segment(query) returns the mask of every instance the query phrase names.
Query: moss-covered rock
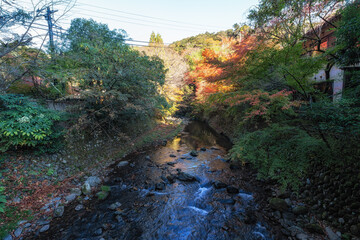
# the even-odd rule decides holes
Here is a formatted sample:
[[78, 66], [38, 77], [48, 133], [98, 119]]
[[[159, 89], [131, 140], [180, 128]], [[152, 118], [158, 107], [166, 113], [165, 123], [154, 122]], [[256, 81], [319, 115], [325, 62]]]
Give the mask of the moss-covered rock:
[[271, 198], [269, 201], [270, 207], [276, 210], [282, 211], [286, 211], [288, 208], [288, 206], [285, 200], [278, 198]]
[[324, 232], [321, 226], [317, 224], [308, 224], [306, 225], [305, 226], [305, 227], [309, 232], [314, 233], [323, 234]]
[[292, 210], [293, 213], [297, 215], [303, 215], [307, 213], [308, 212], [308, 208], [304, 206], [295, 206]]

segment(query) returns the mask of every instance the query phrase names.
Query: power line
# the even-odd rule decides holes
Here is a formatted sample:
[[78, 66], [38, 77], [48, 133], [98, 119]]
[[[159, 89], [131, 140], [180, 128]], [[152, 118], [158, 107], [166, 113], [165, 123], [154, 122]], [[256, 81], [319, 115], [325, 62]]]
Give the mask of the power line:
[[146, 26], [152, 27], [152, 28], [156, 27], [169, 29], [174, 30], [178, 30], [190, 32], [199, 32], [193, 30], [183, 29], [175, 27], [169, 28], [171, 27], [157, 26], [147, 24], [139, 23], [138, 23], [127, 21], [121, 20], [110, 18], [97, 16], [86, 14], [82, 14], [82, 15], [90, 17], [94, 17], [102, 19], [110, 20], [125, 23], [137, 25]]
[[[136, 40], [128, 39], [118, 39], [124, 41], [124, 44], [131, 46], [147, 47], [158, 48], [174, 48], [169, 46], [165, 45], [143, 45], [135, 43], [126, 43], [129, 42], [136, 42], [150, 44], [150, 42]], [[31, 26], [31, 28], [37, 29], [39, 30], [48, 31], [48, 29], [35, 26]], [[61, 35], [54, 33], [52, 34], [57, 37], [61, 37]], [[44, 35], [37, 35], [40, 36], [47, 36], [47, 34], [42, 34]]]
[[[150, 44], [150, 42], [146, 41], [135, 40], [131, 39], [125, 39], [125, 41], [135, 42], [142, 43]], [[165, 45], [169, 45], [172, 43], [162, 43]]]
[[[152, 23], [178, 27], [193, 28], [200, 30], [202, 30], [204, 27], [208, 29], [214, 28], [217, 29], [221, 29], [225, 27], [218, 26], [206, 25], [190, 23], [186, 22], [176, 21], [168, 19], [160, 18], [149, 16], [133, 13], [128, 12], [124, 11], [116, 10], [99, 6], [94, 5], [85, 3], [81, 3], [77, 2], [74, 8], [77, 8], [84, 11], [105, 14], [109, 16], [113, 16], [123, 18], [125, 18], [138, 21], [145, 21], [150, 22], [148, 21], [143, 19], [135, 18], [106, 13], [107, 12], [101, 12], [94, 10], [85, 9], [78, 6], [88, 6], [93, 8], [107, 10], [113, 12], [119, 13], [146, 18], [153, 19], [158, 21], [169, 22], [177, 24], [180, 24], [180, 26], [177, 26], [173, 24], [162, 23], [160, 22], [155, 22], [151, 21]], [[17, 0], [17, 1], [29, 4], [30, 3], [21, 0]], [[188, 25], [189, 26], [184, 26], [184, 25]]]
[[133, 46], [141, 47], [154, 48], [167, 48], [171, 49], [174, 47], [166, 46], [162, 46], [148, 45], [133, 44], [128, 44], [126, 45]]
[[178, 21], [161, 18], [160, 18], [149, 16], [133, 13], [128, 12], [124, 11], [116, 10], [108, 8], [98, 6], [90, 4], [77, 2], [78, 4], [88, 6], [100, 9], [108, 10], [113, 12], [117, 12], [130, 15], [137, 16], [145, 18], [161, 20], [161, 21], [165, 21], [170, 22], [183, 24], [190, 25], [195, 25], [203, 27], [214, 28], [222, 28], [224, 27], [216, 26], [207, 25], [197, 24], [191, 23]]
[[[90, 12], [95, 13], [101, 14], [105, 14], [108, 16], [112, 16], [118, 18], [123, 18], [138, 21], [144, 21], [144, 19], [135, 18], [123, 16], [118, 15], [114, 14], [110, 14], [105, 12], [101, 12], [92, 10], [85, 9], [77, 7], [74, 7], [82, 11]], [[160, 24], [172, 27], [179, 27], [188, 29], [190, 28], [196, 30], [204, 30], [204, 27], [196, 27], [181, 25], [177, 25], [166, 23], [157, 22], [153, 21], [146, 20], [147, 23], [151, 23]]]
[[[45, 31], [48, 31], [47, 26], [48, 25], [36, 23], [32, 23], [32, 26], [30, 27]], [[127, 39], [125, 38], [121, 40], [128, 42], [145, 43], [147, 44], [151, 43], [148, 41], [135, 40], [130, 38]], [[68, 31], [60, 27], [54, 25], [53, 27], [55, 30], [66, 31]], [[169, 45], [172, 43], [162, 43], [165, 45]], [[25, 27], [29, 27], [29, 25], [22, 25]], [[68, 35], [66, 34], [64, 33], [64, 35]], [[59, 36], [59, 34], [56, 35]], [[36, 26], [33, 26], [34, 25]]]

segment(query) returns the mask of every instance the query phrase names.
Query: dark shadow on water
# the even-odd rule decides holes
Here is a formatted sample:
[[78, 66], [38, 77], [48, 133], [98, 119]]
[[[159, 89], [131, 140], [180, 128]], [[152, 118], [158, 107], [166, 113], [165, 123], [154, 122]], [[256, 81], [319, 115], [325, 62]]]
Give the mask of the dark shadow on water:
[[193, 149], [197, 149], [201, 147], [210, 147], [215, 146], [217, 145], [222, 147], [227, 150], [231, 149], [232, 145], [231, 141], [225, 136], [216, 132], [216, 131], [203, 122], [199, 121], [192, 121], [185, 127], [184, 132], [188, 134], [183, 135], [182, 137], [182, 141], [187, 145], [193, 148]]

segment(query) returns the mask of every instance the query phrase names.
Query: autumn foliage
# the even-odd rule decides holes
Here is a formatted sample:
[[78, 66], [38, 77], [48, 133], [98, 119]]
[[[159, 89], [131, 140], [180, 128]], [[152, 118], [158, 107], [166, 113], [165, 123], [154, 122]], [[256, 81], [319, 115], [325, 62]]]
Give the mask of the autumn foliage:
[[233, 38], [223, 38], [220, 46], [204, 49], [201, 55], [201, 59], [195, 62], [194, 70], [190, 71], [187, 75], [187, 83], [196, 85], [196, 97], [198, 101], [203, 102], [212, 94], [228, 92], [234, 90], [234, 80], [242, 76], [245, 70], [244, 67], [247, 57], [247, 53], [256, 47], [258, 43], [255, 36], [249, 36], [241, 42], [240, 42]]

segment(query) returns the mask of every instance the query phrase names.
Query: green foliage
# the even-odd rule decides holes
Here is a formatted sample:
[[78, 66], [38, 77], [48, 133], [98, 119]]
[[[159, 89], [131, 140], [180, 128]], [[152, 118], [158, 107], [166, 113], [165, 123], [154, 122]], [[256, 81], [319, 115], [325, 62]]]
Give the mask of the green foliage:
[[52, 168], [49, 168], [46, 174], [46, 175], [51, 176], [53, 176], [55, 172], [56, 171]]
[[97, 193], [96, 196], [97, 196], [99, 200], [103, 200], [107, 198], [109, 194], [109, 192], [107, 191], [101, 191]]
[[[320, 18], [326, 18], [335, 14], [338, 9], [335, 5], [344, 0], [315, 0], [311, 1], [297, 0], [287, 1], [289, 0], [260, 0], [258, 5], [250, 10], [248, 17], [252, 26], [259, 32], [261, 32], [263, 37], [270, 40], [273, 40], [283, 46], [291, 46], [300, 42], [309, 36], [305, 36], [310, 32], [315, 33], [315, 29], [318, 25], [327, 22]], [[314, 34], [317, 37], [310, 37], [310, 39], [321, 42], [321, 38]]]
[[249, 89], [259, 88], [268, 91], [287, 89], [296, 90], [302, 95], [304, 99], [308, 100], [309, 94], [314, 91], [313, 82], [309, 79], [322, 68], [325, 62], [323, 57], [311, 57], [303, 55], [304, 51], [301, 43], [292, 46], [288, 46], [280, 49], [273, 47], [275, 46], [267, 47], [261, 46], [254, 51], [252, 51], [247, 62], [247, 70], [248, 74], [245, 78], [240, 80]]
[[232, 159], [244, 162], [250, 162], [258, 171], [258, 177], [262, 179], [274, 179], [281, 183], [283, 188], [290, 187], [297, 189], [299, 185], [301, 177], [305, 176], [307, 170], [309, 166], [310, 162], [326, 158], [326, 147], [323, 142], [310, 136], [304, 131], [296, 127], [284, 126], [273, 124], [270, 127], [250, 133], [245, 134], [236, 141], [234, 146], [230, 152]]
[[16, 82], [10, 86], [7, 92], [9, 93], [16, 94], [30, 95], [32, 95], [34, 87], [28, 84], [20, 82]]
[[207, 32], [203, 34], [198, 34], [198, 35], [183, 39], [179, 41], [174, 42], [171, 46], [172, 47], [178, 52], [182, 52], [187, 49], [196, 48], [204, 49], [213, 46], [214, 44], [218, 44], [221, 43], [221, 34], [215, 33], [209, 33]]
[[163, 40], [160, 34], [158, 33], [155, 35], [154, 31], [153, 33], [152, 31], [149, 42], [149, 46], [157, 45], [161, 45], [165, 44], [163, 42]]
[[335, 162], [331, 162], [334, 164], [340, 164], [342, 165], [356, 162], [360, 153], [359, 140], [360, 142], [360, 111], [358, 99], [342, 99], [335, 104], [328, 102], [321, 102], [315, 103], [308, 107], [304, 107], [301, 116], [304, 125], [312, 134], [326, 143], [328, 150], [334, 157]]
[[6, 198], [4, 194], [5, 188], [0, 186], [0, 213], [4, 213], [5, 211], [5, 205], [7, 201], [6, 202]]
[[167, 103], [159, 92], [159, 87], [164, 84], [165, 76], [165, 72], [163, 62], [157, 57], [152, 57], [146, 56], [131, 48], [124, 43], [125, 32], [120, 30], [110, 30], [107, 25], [98, 23], [92, 20], [78, 19], [74, 19], [68, 32], [66, 44], [62, 50], [64, 54], [57, 59], [57, 65], [60, 67], [62, 75], [57, 73], [57, 77], [63, 81], [70, 79], [78, 83], [80, 88], [83, 89], [82, 98], [85, 100], [80, 110], [81, 116], [79, 122], [81, 128], [104, 131], [105, 132], [130, 129], [128, 125], [137, 122], [144, 122], [153, 117], [157, 109], [166, 108]]
[[341, 11], [341, 19], [340, 24], [336, 31], [336, 42], [338, 50], [336, 54], [337, 55], [336, 62], [343, 66], [349, 66], [360, 62], [360, 5], [359, 1], [355, 1], [352, 3], [347, 5], [345, 9]]
[[49, 110], [31, 101], [28, 97], [24, 97], [20, 95], [12, 95], [0, 95], [0, 151], [4, 152], [10, 149], [21, 147], [41, 148], [50, 150], [52, 145], [57, 141], [58, 141], [62, 134], [57, 128], [56, 130], [55, 122], [60, 120], [60, 116], [58, 113]]
[[112, 189], [108, 186], [105, 185], [101, 186], [101, 191], [106, 192], [110, 192], [111, 190]]
[[0, 228], [0, 238], [2, 239], [15, 229], [18, 225], [18, 222], [25, 219], [29, 220], [29, 221], [33, 219], [33, 215], [30, 211], [26, 210], [21, 210], [21, 212], [19, 208], [9, 206], [5, 209], [5, 213], [0, 213], [0, 220], [2, 217], [8, 221], [2, 222], [1, 221]]

